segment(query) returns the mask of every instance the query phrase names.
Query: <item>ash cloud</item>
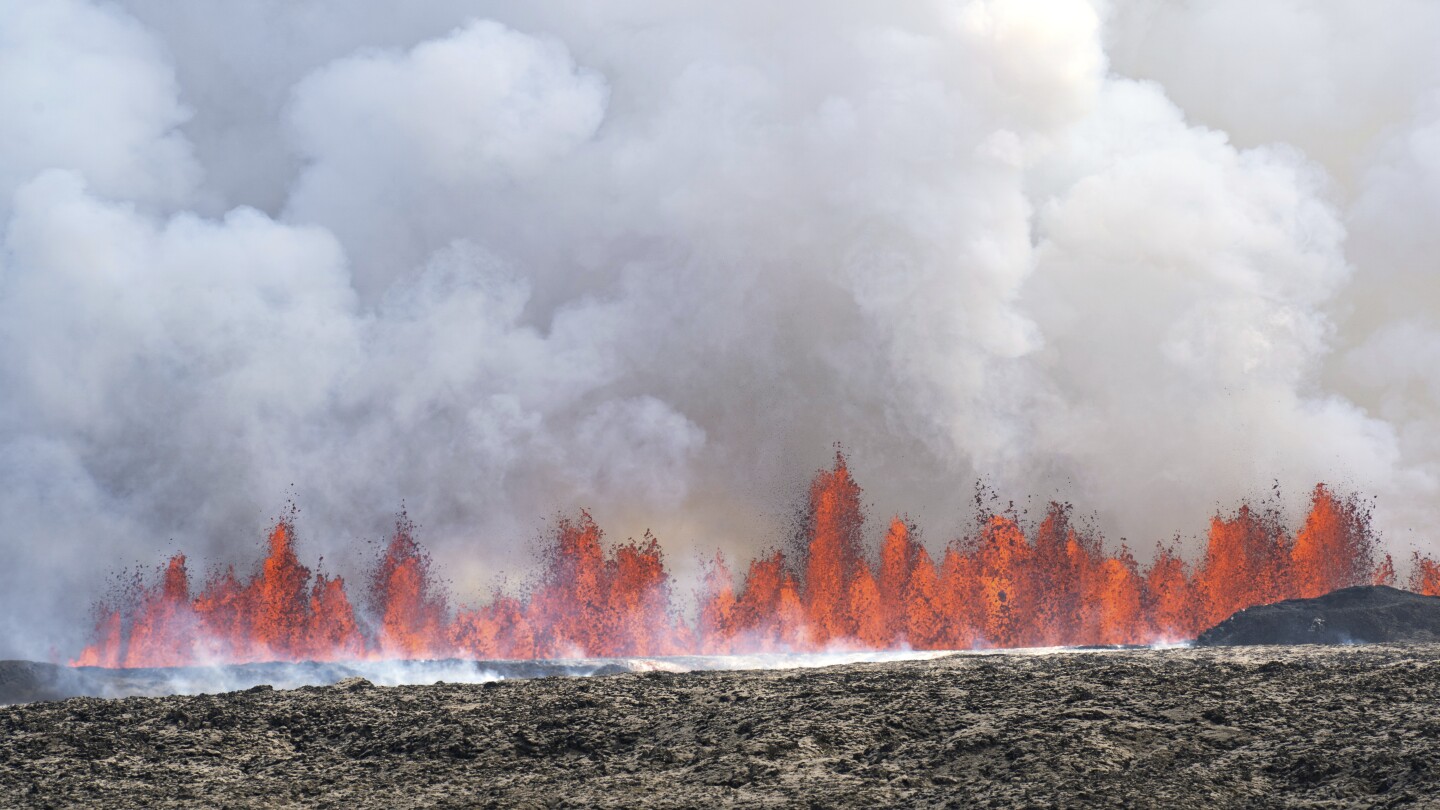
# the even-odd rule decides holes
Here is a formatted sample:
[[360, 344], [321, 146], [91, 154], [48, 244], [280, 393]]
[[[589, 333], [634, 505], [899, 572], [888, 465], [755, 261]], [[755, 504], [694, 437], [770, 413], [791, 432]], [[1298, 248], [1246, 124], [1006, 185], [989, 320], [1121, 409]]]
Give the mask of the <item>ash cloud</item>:
[[7, 564], [0, 571], [0, 656], [68, 655], [106, 572], [184, 548], [203, 562], [247, 562], [287, 496], [299, 501], [302, 550], [351, 575], [403, 501], [462, 598], [478, 595], [501, 570], [522, 574], [546, 516], [587, 506], [616, 537], [654, 528], [683, 575], [696, 548], [745, 555], [776, 539], [793, 488], [843, 440], [875, 512], [910, 511], [939, 542], [959, 531], [977, 475], [1008, 496], [1068, 497], [1135, 546], [1202, 529], [1208, 513], [1280, 481], [1299, 495], [1319, 479], [1371, 493], [1392, 550], [1432, 550], [1440, 472], [1440, 398], [1429, 359], [1440, 354], [1433, 220], [1440, 211], [1440, 68], [1432, 52], [1440, 21], [1430, 4], [1248, 4], [982, 0], [953, 4], [619, 2], [586, 8], [543, 2], [126, 2], [0, 0], [0, 502]]

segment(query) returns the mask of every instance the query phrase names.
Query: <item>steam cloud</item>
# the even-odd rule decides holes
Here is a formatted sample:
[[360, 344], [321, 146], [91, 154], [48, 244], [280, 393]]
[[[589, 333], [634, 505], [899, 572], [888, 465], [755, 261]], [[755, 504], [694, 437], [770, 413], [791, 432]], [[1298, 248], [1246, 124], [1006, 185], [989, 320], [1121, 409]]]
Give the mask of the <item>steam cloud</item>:
[[269, 517], [292, 495], [301, 506], [302, 547], [346, 574], [361, 566], [352, 541], [378, 537], [403, 500], [459, 593], [475, 594], [502, 569], [520, 573], [547, 515], [587, 506], [614, 535], [654, 528], [683, 574], [692, 549], [749, 552], [775, 539], [793, 487], [844, 441], [875, 512], [912, 512], [938, 543], [960, 528], [977, 475], [1008, 496], [1068, 497], [1141, 550], [1280, 480], [1297, 496], [1321, 479], [1376, 495], [1378, 524], [1392, 550], [1431, 549], [1440, 506], [1440, 229], [1440, 8], [1432, 3], [1088, 3], [1081, 0], [975, 0], [953, 3], [620, 1], [582, 7], [542, 0], [96, 2], [0, 0], [0, 582], [0, 658], [73, 651], [105, 572], [184, 546], [208, 563], [250, 559]]

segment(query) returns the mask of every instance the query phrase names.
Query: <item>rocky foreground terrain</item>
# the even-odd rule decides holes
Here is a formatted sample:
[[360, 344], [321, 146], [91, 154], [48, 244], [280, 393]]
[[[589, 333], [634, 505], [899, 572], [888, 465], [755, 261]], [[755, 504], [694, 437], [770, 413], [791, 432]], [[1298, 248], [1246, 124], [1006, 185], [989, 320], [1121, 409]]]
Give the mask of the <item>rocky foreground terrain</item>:
[[757, 806], [1397, 806], [1436, 800], [1440, 787], [1440, 644], [1354, 647], [1299, 646], [976, 655], [803, 670], [625, 674], [458, 685], [377, 687], [360, 680], [283, 692], [264, 687], [214, 696], [70, 700], [0, 708], [0, 807], [154, 807]]

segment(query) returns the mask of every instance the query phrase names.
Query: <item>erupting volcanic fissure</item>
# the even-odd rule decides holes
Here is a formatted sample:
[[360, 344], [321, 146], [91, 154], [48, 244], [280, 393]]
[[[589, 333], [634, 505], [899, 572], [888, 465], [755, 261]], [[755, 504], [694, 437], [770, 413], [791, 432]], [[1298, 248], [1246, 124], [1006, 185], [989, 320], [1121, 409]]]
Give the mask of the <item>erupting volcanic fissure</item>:
[[[1187, 563], [1172, 546], [1158, 546], [1151, 564], [1141, 567], [1126, 548], [1107, 553], [1100, 538], [1073, 522], [1069, 506], [1052, 503], [1038, 524], [1026, 528], [1012, 513], [992, 514], [935, 558], [919, 540], [915, 524], [898, 517], [891, 520], [875, 561], [867, 560], [861, 492], [839, 453], [833, 468], [816, 474], [795, 552], [772, 551], [749, 562], [741, 579], [719, 553], [706, 565], [694, 622], [679, 615], [659, 543], [652, 535], [607, 549], [600, 529], [587, 513], [558, 524], [541, 574], [523, 596], [498, 594], [486, 605], [452, 610], [404, 516], [369, 578], [366, 598], [357, 609], [342, 578], [311, 572], [296, 557], [293, 520], [281, 520], [269, 535], [268, 555], [248, 580], [228, 568], [209, 577], [194, 594], [185, 555], [172, 557], [155, 583], [135, 582], [124, 597], [100, 605], [94, 638], [72, 664], [113, 667], [375, 658], [536, 658], [910, 648], [934, 649], [1140, 643], [1189, 638], [1244, 607], [1295, 597], [1313, 597], [1350, 584], [1392, 583], [1396, 574], [1389, 556], [1379, 557], [1364, 504], [1316, 485], [1304, 524], [1292, 537], [1275, 512], [1243, 504], [1233, 515], [1212, 518], [1204, 557]], [[1440, 595], [1440, 564], [1416, 557], [1411, 588]]]

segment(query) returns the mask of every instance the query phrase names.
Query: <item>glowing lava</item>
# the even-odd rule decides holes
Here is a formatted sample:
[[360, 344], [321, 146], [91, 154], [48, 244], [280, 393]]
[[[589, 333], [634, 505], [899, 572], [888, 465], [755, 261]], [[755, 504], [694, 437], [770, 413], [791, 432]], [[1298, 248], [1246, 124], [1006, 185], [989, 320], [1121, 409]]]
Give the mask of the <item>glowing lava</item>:
[[[873, 564], [866, 556], [861, 491], [839, 453], [833, 469], [820, 471], [811, 488], [797, 555], [773, 551], [749, 562], [740, 581], [721, 554], [706, 565], [695, 622], [681, 619], [658, 541], [651, 535], [610, 548], [588, 512], [558, 525], [539, 577], [526, 597], [498, 594], [487, 604], [453, 611], [435, 581], [430, 560], [404, 518], [371, 574], [366, 602], [357, 610], [342, 579], [311, 571], [297, 560], [292, 522], [280, 521], [269, 535], [268, 554], [248, 580], [226, 568], [193, 593], [184, 555], [172, 557], [155, 583], [134, 582], [125, 598], [101, 606], [92, 641], [72, 664], [117, 667], [311, 660], [635, 656], [837, 650], [935, 649], [1141, 643], [1188, 638], [1244, 607], [1361, 584], [1394, 582], [1390, 557], [1380, 557], [1361, 502], [1315, 486], [1307, 518], [1293, 538], [1275, 514], [1243, 505], [1232, 515], [1212, 518], [1205, 555], [1189, 566], [1172, 547], [1158, 546], [1149, 566], [1140, 566], [1126, 548], [1107, 554], [1100, 539], [1072, 522], [1069, 508], [1055, 503], [1029, 532], [1013, 515], [991, 515], [970, 536], [950, 543], [936, 559], [919, 540], [915, 525], [897, 517], [890, 522]], [[1440, 595], [1440, 564], [1416, 556], [1411, 588]]]

